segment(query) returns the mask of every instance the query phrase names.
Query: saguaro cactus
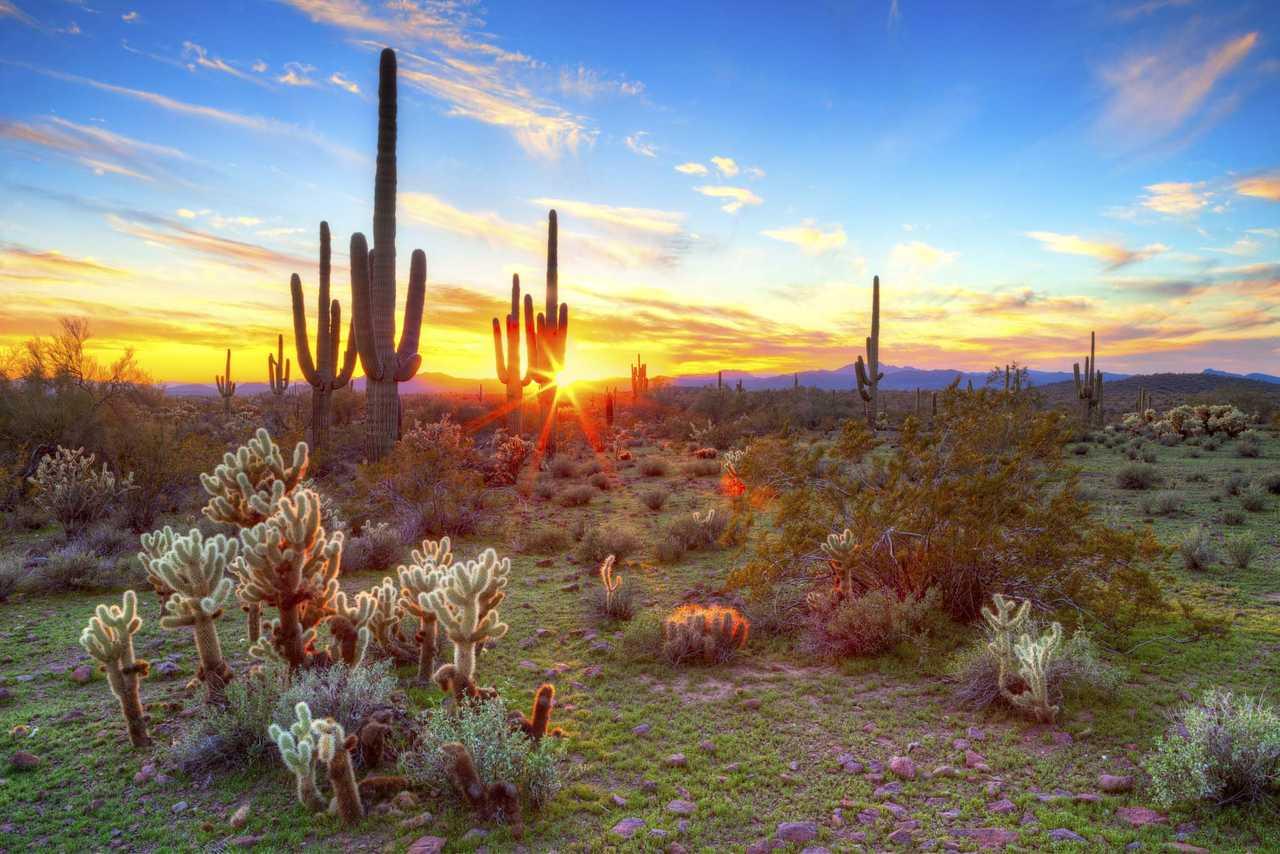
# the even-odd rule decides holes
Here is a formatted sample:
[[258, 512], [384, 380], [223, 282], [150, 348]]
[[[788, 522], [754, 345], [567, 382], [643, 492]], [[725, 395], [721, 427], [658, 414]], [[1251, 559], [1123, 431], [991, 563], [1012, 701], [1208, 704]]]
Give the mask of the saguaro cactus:
[[521, 417], [523, 390], [532, 380], [533, 353], [536, 347], [535, 333], [531, 316], [531, 299], [527, 298], [529, 305], [526, 311], [526, 369], [522, 375], [520, 369], [520, 284], [518, 274], [512, 274], [511, 309], [506, 316], [505, 325], [507, 344], [505, 356], [503, 351], [502, 330], [498, 318], [492, 318], [492, 324], [497, 378], [505, 385], [508, 414], [508, 428], [514, 435], [521, 432]]
[[[454, 646], [454, 660], [448, 668], [456, 686], [474, 686], [476, 655], [479, 646], [488, 640], [495, 640], [504, 636], [509, 627], [501, 621], [496, 607], [505, 599], [505, 588], [509, 580], [510, 562], [508, 558], [499, 559], [494, 549], [488, 548], [476, 560], [453, 564], [439, 586], [431, 592], [418, 595], [420, 605], [433, 611], [445, 633]], [[441, 682], [441, 672], [437, 670], [436, 681]]]
[[[549, 212], [545, 311], [536, 315], [535, 345], [536, 361], [531, 370], [532, 376], [539, 386], [539, 406], [543, 424], [542, 431], [545, 437], [545, 455], [552, 458], [556, 451], [554, 426], [556, 389], [555, 384], [556, 376], [563, 369], [568, 331], [569, 312], [567, 304], [558, 302], [558, 223], [555, 209]], [[532, 304], [531, 297], [526, 297], [526, 319]]]
[[355, 777], [351, 754], [357, 743], [356, 736], [346, 734], [341, 724], [331, 718], [314, 721], [311, 726], [312, 733], [316, 740], [316, 756], [326, 765], [328, 777], [333, 789], [334, 795], [331, 811], [336, 813], [344, 823], [354, 823], [363, 817], [364, 811]]
[[149, 662], [134, 658], [133, 635], [141, 628], [142, 620], [136, 615], [137, 607], [136, 593], [129, 589], [123, 594], [121, 606], [99, 604], [80, 637], [80, 644], [94, 658], [99, 661], [125, 720], [131, 744], [135, 747], [149, 747], [152, 742], [147, 729], [147, 720], [140, 696], [139, 681], [148, 674]]
[[238, 542], [219, 534], [206, 541], [199, 530], [194, 528], [184, 536], [167, 527], [142, 537], [144, 566], [156, 587], [162, 584], [173, 592], [166, 600], [160, 623], [163, 628], [174, 629], [188, 626], [192, 628], [200, 662], [198, 676], [206, 687], [206, 702], [220, 705], [225, 699], [225, 685], [233, 676], [223, 657], [215, 623], [236, 589], [233, 580], [225, 575], [228, 564], [238, 556]]
[[419, 619], [419, 629], [415, 637], [419, 646], [417, 679], [428, 683], [434, 675], [434, 662], [437, 646], [438, 623], [436, 613], [426, 602], [424, 597], [438, 589], [449, 571], [452, 557], [449, 537], [444, 537], [438, 541], [424, 540], [420, 548], [412, 551], [410, 564], [398, 567], [397, 572], [400, 588], [400, 602], [404, 612]]
[[874, 276], [873, 283], [872, 318], [870, 335], [866, 339], [866, 362], [860, 354], [855, 362], [855, 370], [859, 394], [864, 402], [868, 424], [872, 430], [876, 430], [878, 409], [878, 385], [884, 375], [879, 369], [880, 294], [879, 276]]
[[649, 388], [649, 382], [647, 374], [647, 363], [642, 363], [640, 354], [638, 352], [636, 364], [631, 367], [631, 380], [633, 400], [637, 399], [642, 395], [647, 393]]
[[279, 333], [278, 338], [276, 355], [268, 354], [269, 391], [276, 397], [283, 396], [290, 383], [291, 362], [283, 354], [283, 335]]
[[1091, 331], [1090, 355], [1086, 358], [1083, 375], [1078, 362], [1073, 364], [1073, 376], [1077, 397], [1081, 403], [1081, 416], [1085, 427], [1103, 427], [1102, 397], [1103, 375], [1097, 368], [1096, 359], [1096, 333]]
[[229, 413], [231, 404], [231, 398], [235, 395], [236, 383], [231, 380], [231, 352], [229, 347], [226, 352], [225, 375], [215, 375], [215, 380], [218, 392], [223, 400], [224, 411]]
[[358, 232], [351, 237], [350, 263], [355, 334], [360, 362], [366, 378], [367, 453], [372, 460], [384, 457], [398, 440], [400, 429], [400, 404], [397, 384], [411, 380], [422, 364], [418, 349], [426, 280], [426, 255], [420, 250], [413, 251], [404, 320], [397, 347], [394, 328], [396, 301], [396, 149], [397, 127], [396, 58], [393, 49], [383, 49], [380, 62], [378, 145], [374, 197], [373, 250], [369, 251], [364, 235]]
[[1151, 397], [1148, 391], [1144, 388], [1140, 388], [1137, 395], [1136, 412], [1141, 416], [1145, 414], [1152, 406]]
[[328, 222], [321, 221], [320, 226], [320, 262], [315, 357], [313, 361], [307, 327], [301, 280], [297, 273], [292, 275], [290, 284], [295, 344], [300, 370], [312, 389], [312, 412], [309, 434], [311, 447], [318, 452], [328, 446], [331, 423], [331, 399], [333, 392], [346, 386], [353, 373], [357, 355], [354, 319], [350, 323], [340, 368], [338, 362], [339, 339], [341, 331], [341, 307], [338, 299], [330, 300], [330, 265], [331, 243]]
[[295, 775], [296, 791], [299, 802], [313, 812], [325, 809], [326, 804], [317, 787], [315, 778], [316, 744], [312, 731], [313, 721], [311, 711], [306, 702], [299, 702], [295, 707], [296, 720], [287, 731], [274, 723], [268, 727], [268, 734], [279, 750], [286, 767]]

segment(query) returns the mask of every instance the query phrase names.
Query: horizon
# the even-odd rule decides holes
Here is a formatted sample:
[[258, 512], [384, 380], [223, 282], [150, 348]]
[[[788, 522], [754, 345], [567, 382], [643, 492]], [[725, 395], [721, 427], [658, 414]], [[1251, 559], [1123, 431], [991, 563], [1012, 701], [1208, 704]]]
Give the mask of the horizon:
[[[940, 20], [945, 4], [889, 0], [842, 11], [797, 10], [782, 21], [658, 3], [629, 10], [626, 20], [574, 14], [571, 7], [283, 0], [203, 23], [159, 3], [0, 2], [0, 148], [6, 156], [0, 223], [0, 348], [53, 332], [64, 314], [90, 318], [94, 353], [107, 359], [133, 346], [144, 369], [165, 384], [209, 383], [231, 347], [235, 379], [258, 383], [280, 332], [293, 356], [288, 277], [298, 272], [314, 325], [320, 219], [334, 232], [334, 295], [351, 312], [345, 249], [352, 232], [371, 233], [378, 49], [395, 47], [400, 60], [398, 289], [403, 298], [411, 249], [422, 248], [429, 259], [421, 371], [486, 380], [494, 372], [490, 319], [506, 315], [513, 272], [541, 304], [548, 208], [560, 219], [560, 295], [572, 308], [567, 366], [584, 381], [625, 376], [638, 350], [655, 378], [738, 369], [759, 375], [835, 369], [851, 363], [869, 329], [872, 275], [881, 276], [885, 363], [978, 372], [1012, 361], [1043, 371], [1068, 371], [1086, 355], [1095, 329], [1102, 372], [1280, 372], [1280, 48], [1280, 7], [1248, 2], [1073, 3]], [[649, 47], [662, 40], [679, 63], [655, 62]]]

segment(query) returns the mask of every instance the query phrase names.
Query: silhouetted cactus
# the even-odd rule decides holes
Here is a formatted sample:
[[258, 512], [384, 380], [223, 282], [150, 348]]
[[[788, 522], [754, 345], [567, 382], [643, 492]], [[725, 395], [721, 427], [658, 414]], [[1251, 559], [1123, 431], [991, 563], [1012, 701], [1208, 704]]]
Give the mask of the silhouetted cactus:
[[427, 274], [425, 254], [420, 250], [413, 251], [405, 312], [398, 347], [395, 338], [396, 282], [396, 145], [397, 129], [396, 58], [393, 49], [384, 49], [380, 57], [378, 147], [374, 195], [373, 250], [368, 249], [365, 236], [358, 232], [351, 237], [350, 262], [355, 334], [360, 362], [366, 377], [367, 452], [370, 459], [382, 459], [399, 439], [401, 411], [397, 384], [411, 380], [422, 364], [418, 349]]
[[231, 380], [231, 352], [228, 347], [226, 354], [225, 375], [215, 375], [217, 391], [222, 398], [225, 412], [230, 412], [231, 398], [235, 395], [236, 383]]
[[311, 447], [319, 452], [328, 446], [331, 424], [331, 399], [333, 392], [346, 386], [352, 377], [357, 356], [354, 320], [350, 321], [341, 367], [338, 363], [339, 340], [341, 332], [341, 308], [339, 300], [330, 298], [330, 234], [328, 222], [320, 223], [320, 260], [315, 357], [313, 361], [309, 341], [301, 280], [298, 274], [293, 274], [290, 283], [295, 346], [301, 373], [312, 389], [312, 410], [309, 436]]
[[498, 318], [492, 318], [492, 324], [497, 378], [506, 387], [506, 404], [508, 408], [508, 428], [511, 433], [518, 435], [522, 428], [521, 422], [523, 390], [532, 380], [533, 355], [536, 345], [531, 298], [526, 297], [525, 327], [526, 331], [526, 367], [523, 375], [520, 370], [521, 305], [519, 275], [513, 273], [511, 295], [511, 311], [506, 315], [505, 326], [507, 343], [505, 357], [502, 340], [502, 328]]
[[860, 395], [865, 404], [868, 424], [873, 430], [877, 429], [878, 386], [884, 375], [879, 369], [880, 291], [879, 277], [875, 275], [873, 282], [872, 318], [870, 335], [866, 339], [866, 362], [860, 354], [855, 362], [855, 371], [858, 389]]
[[281, 333], [278, 338], [276, 355], [268, 354], [269, 391], [278, 398], [284, 394], [290, 383], [291, 362], [283, 354], [283, 337]]
[[152, 742], [147, 729], [147, 718], [141, 701], [139, 683], [149, 672], [149, 662], [135, 658], [133, 636], [140, 629], [142, 622], [138, 616], [136, 594], [130, 589], [123, 594], [121, 606], [99, 604], [80, 637], [80, 644], [94, 658], [99, 661], [112, 691], [118, 702], [127, 727], [128, 735], [132, 745], [139, 748], [149, 747]]
[[1144, 388], [1140, 388], [1137, 395], [1136, 412], [1142, 417], [1147, 411], [1153, 409], [1150, 393]]
[[647, 394], [649, 387], [649, 381], [647, 373], [647, 364], [641, 362], [641, 357], [638, 352], [636, 364], [631, 367], [631, 380], [633, 400], [637, 399], [642, 395]]
[[[567, 304], [558, 302], [558, 228], [556, 210], [550, 210], [548, 221], [548, 238], [545, 311], [537, 313], [534, 337], [536, 360], [531, 368], [532, 377], [539, 385], [539, 404], [542, 420], [543, 445], [546, 457], [554, 457], [556, 449], [554, 415], [557, 392], [555, 386], [556, 376], [564, 367], [569, 315]], [[532, 296], [526, 296], [526, 320], [532, 304]]]
[[1083, 375], [1078, 362], [1073, 364], [1073, 376], [1077, 397], [1081, 403], [1081, 414], [1083, 426], [1102, 428], [1104, 419], [1102, 407], [1103, 387], [1103, 376], [1096, 365], [1096, 332], [1091, 332], [1090, 356], [1086, 358]]

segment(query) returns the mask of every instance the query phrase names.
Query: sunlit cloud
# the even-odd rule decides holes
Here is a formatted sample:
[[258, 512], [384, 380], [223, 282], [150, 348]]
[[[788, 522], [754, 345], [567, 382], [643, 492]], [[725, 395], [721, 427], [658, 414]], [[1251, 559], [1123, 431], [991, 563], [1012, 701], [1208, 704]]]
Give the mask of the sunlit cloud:
[[265, 61], [258, 59], [251, 65], [251, 69], [256, 73], [265, 73], [269, 67]]
[[1257, 255], [1261, 250], [1261, 245], [1258, 241], [1246, 236], [1238, 239], [1229, 246], [1223, 247], [1206, 247], [1206, 251], [1242, 257], [1247, 257]]
[[1202, 190], [1204, 182], [1165, 182], [1145, 186], [1147, 194], [1140, 202], [1143, 207], [1158, 213], [1174, 216], [1185, 216], [1197, 213], [1208, 206], [1210, 199], [1214, 196], [1214, 192]]
[[186, 40], [183, 44], [183, 54], [187, 59], [189, 63], [188, 67], [192, 69], [199, 67], [227, 74], [237, 78], [261, 85], [262, 81], [247, 73], [229, 64], [220, 58], [210, 56], [205, 48], [200, 45]]
[[1091, 257], [1103, 262], [1106, 269], [1112, 270], [1145, 260], [1168, 250], [1168, 246], [1158, 243], [1150, 244], [1140, 249], [1132, 250], [1119, 243], [1085, 239], [1073, 234], [1063, 234], [1041, 231], [1031, 231], [1025, 235], [1040, 242], [1044, 248], [1051, 252]]
[[740, 168], [734, 159], [730, 157], [718, 156], [712, 156], [711, 161], [722, 176], [729, 178], [735, 177], [739, 174]]
[[746, 168], [745, 173], [747, 177], [753, 180], [758, 180], [766, 177], [766, 171], [757, 166], [753, 166]]
[[1264, 199], [1269, 201], [1280, 202], [1280, 172], [1243, 178], [1235, 183], [1235, 190], [1239, 195]]
[[309, 87], [315, 85], [315, 80], [308, 76], [316, 71], [316, 67], [298, 62], [286, 62], [284, 66], [284, 73], [276, 77], [276, 81], [285, 85], [299, 87]]
[[649, 134], [644, 131], [639, 131], [626, 137], [625, 142], [626, 146], [633, 152], [639, 155], [652, 158], [658, 156], [655, 147], [650, 143], [646, 142], [644, 138]]
[[736, 213], [746, 206], [757, 206], [763, 203], [763, 199], [748, 189], [730, 186], [716, 185], [701, 185], [693, 188], [697, 192], [705, 196], [720, 199], [729, 199], [726, 203], [721, 206], [722, 210], [728, 213]]
[[949, 264], [958, 256], [958, 252], [943, 250], [922, 241], [911, 241], [893, 245], [889, 255], [889, 265], [893, 268], [909, 272], [927, 272]]
[[167, 175], [157, 161], [188, 161], [190, 157], [175, 148], [145, 142], [98, 127], [80, 124], [55, 116], [33, 124], [20, 122], [0, 121], [0, 137], [68, 157], [99, 175], [112, 174], [149, 182]]
[[306, 259], [273, 250], [251, 243], [223, 237], [159, 218], [143, 221], [108, 212], [106, 221], [115, 231], [135, 238], [151, 245], [172, 248], [195, 254], [250, 271], [275, 273], [299, 269], [311, 263]]
[[843, 225], [837, 224], [828, 230], [824, 230], [816, 225], [813, 220], [806, 220], [799, 225], [761, 231], [761, 234], [772, 239], [795, 245], [808, 254], [819, 255], [843, 248], [848, 241]]
[[679, 234], [685, 217], [683, 213], [667, 211], [657, 209], [616, 206], [580, 201], [544, 197], [532, 199], [532, 203], [543, 209], [555, 209], [562, 215], [601, 223], [617, 229], [638, 231], [667, 236]]
[[90, 258], [76, 258], [54, 250], [37, 250], [15, 244], [0, 244], [0, 281], [18, 282], [30, 284], [40, 283], [55, 284], [101, 280], [120, 280], [130, 276], [130, 271], [107, 265]]
[[[1259, 42], [1258, 32], [1250, 32], [1217, 45], [1207, 51], [1189, 52], [1182, 42], [1171, 43], [1161, 50], [1131, 55], [1103, 72], [1103, 80], [1110, 92], [1100, 127], [1107, 136], [1126, 139], [1132, 144], [1162, 140], [1180, 128], [1190, 119], [1200, 114], [1220, 82], [1237, 67]], [[1214, 105], [1224, 111], [1230, 107], [1230, 101], [1219, 101]]]
[[708, 170], [706, 166], [700, 163], [694, 162], [688, 162], [674, 166], [675, 170], [683, 174], [698, 176], [704, 176], [708, 174]]
[[121, 20], [126, 23], [135, 23], [139, 21], [140, 17], [138, 11], [130, 11], [121, 15]]
[[39, 27], [39, 22], [16, 6], [11, 0], [0, 0], [0, 18], [11, 18], [29, 26], [35, 27]]
[[608, 95], [636, 96], [642, 94], [645, 88], [642, 82], [623, 79], [612, 79], [592, 69], [580, 65], [575, 69], [562, 69], [559, 78], [559, 88], [565, 94], [583, 100], [589, 100]]
[[1143, 0], [1143, 1], [1120, 7], [1114, 13], [1116, 18], [1123, 21], [1129, 21], [1154, 14], [1165, 9], [1189, 6], [1197, 0]]
[[360, 95], [360, 91], [359, 87], [356, 83], [345, 78], [340, 72], [335, 72], [328, 78], [328, 82], [354, 95]]

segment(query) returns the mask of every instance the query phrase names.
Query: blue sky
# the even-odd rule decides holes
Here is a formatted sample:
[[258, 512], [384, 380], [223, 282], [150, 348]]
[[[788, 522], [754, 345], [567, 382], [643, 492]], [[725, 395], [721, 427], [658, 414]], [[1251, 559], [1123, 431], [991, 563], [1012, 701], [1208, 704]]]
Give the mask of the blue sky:
[[[657, 374], [733, 367], [784, 371], [851, 363], [867, 330], [871, 275], [883, 277], [882, 358], [891, 363], [978, 369], [1013, 361], [1060, 369], [1082, 356], [1096, 328], [1104, 370], [1280, 370], [1280, 5], [1180, 0], [983, 4], [980, 11], [912, 0], [819, 4], [784, 12], [776, 3], [606, 5], [319, 1], [194, 4], [0, 0], [0, 294], [11, 309], [0, 320], [0, 344], [51, 331], [58, 315], [88, 314], [104, 353], [132, 346], [159, 378], [207, 381], [224, 346], [242, 352], [252, 375], [276, 332], [288, 330], [288, 274], [298, 272], [314, 295], [318, 220], [329, 220], [341, 255], [352, 231], [370, 231], [378, 49], [389, 44], [400, 53], [400, 260], [405, 282], [410, 248], [427, 251], [430, 281], [423, 352], [427, 368], [478, 377], [493, 370], [487, 320], [502, 311], [513, 271], [540, 300], [546, 209], [561, 216], [562, 297], [573, 307], [570, 362], [580, 376], [620, 375], [638, 350]], [[345, 268], [335, 271], [336, 295], [349, 305]]]

